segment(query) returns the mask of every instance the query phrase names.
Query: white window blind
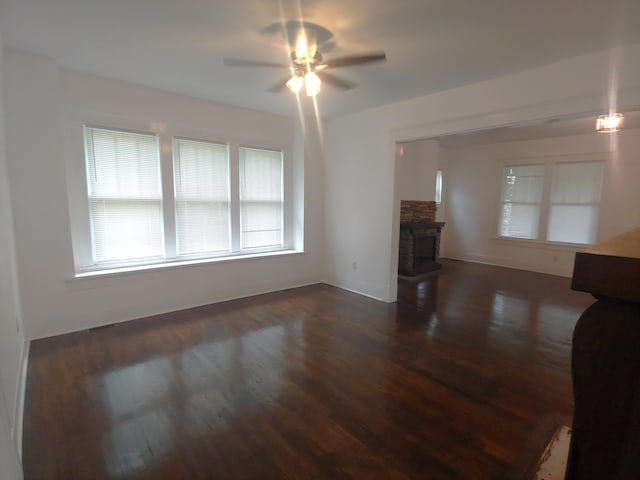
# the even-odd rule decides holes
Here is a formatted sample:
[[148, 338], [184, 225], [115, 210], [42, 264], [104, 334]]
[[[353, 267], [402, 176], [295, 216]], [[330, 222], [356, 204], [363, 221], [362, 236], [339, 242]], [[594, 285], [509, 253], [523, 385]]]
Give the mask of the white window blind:
[[507, 166], [503, 167], [500, 236], [530, 239], [536, 239], [538, 235], [541, 207], [544, 190], [544, 165], [525, 165], [521, 166]]
[[282, 152], [250, 148], [240, 147], [240, 199], [241, 249], [283, 246], [283, 165]]
[[228, 145], [176, 138], [174, 142], [174, 170], [177, 250], [179, 255], [229, 251], [230, 247], [229, 168]]
[[94, 263], [163, 256], [162, 216], [162, 201], [157, 137], [153, 135], [85, 127], [85, 133], [89, 205]]
[[443, 174], [442, 170], [438, 169], [436, 175], [435, 196], [435, 200], [438, 205], [442, 202], [442, 182]]
[[599, 214], [599, 207], [604, 169], [604, 162], [574, 162], [572, 163], [558, 163], [555, 167], [552, 187], [548, 229], [547, 236], [549, 241], [553, 241], [586, 244], [594, 243], [596, 239]]

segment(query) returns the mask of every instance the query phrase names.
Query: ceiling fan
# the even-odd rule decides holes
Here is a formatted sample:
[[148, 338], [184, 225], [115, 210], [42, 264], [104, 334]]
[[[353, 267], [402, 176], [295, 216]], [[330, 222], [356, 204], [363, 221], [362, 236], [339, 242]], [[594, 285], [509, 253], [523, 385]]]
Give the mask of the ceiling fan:
[[285, 87], [297, 94], [304, 90], [308, 96], [314, 96], [318, 94], [323, 82], [343, 90], [349, 90], [355, 88], [356, 84], [345, 79], [326, 72], [327, 69], [338, 68], [375, 62], [386, 61], [386, 56], [383, 51], [379, 51], [363, 54], [346, 56], [325, 60], [318, 49], [317, 34], [314, 24], [300, 23], [298, 27], [295, 43], [292, 47], [291, 59], [289, 64], [276, 63], [230, 58], [223, 59], [224, 66], [245, 67], [261, 67], [282, 68], [290, 70], [291, 74], [267, 90], [276, 93], [282, 91]]

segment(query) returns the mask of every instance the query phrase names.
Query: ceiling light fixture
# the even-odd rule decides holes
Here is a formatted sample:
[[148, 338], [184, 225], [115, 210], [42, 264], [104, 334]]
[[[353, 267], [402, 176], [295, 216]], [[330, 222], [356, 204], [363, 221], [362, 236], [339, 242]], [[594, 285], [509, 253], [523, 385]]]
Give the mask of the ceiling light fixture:
[[596, 120], [596, 131], [599, 133], [608, 133], [615, 132], [621, 129], [624, 122], [624, 118], [623, 114], [619, 113], [613, 113], [611, 114], [598, 116]]
[[291, 70], [292, 76], [285, 84], [288, 89], [297, 95], [304, 88], [307, 96], [314, 97], [319, 93], [322, 81], [315, 72], [317, 67], [321, 67], [322, 57], [317, 50], [317, 37], [315, 31], [301, 27], [295, 43], [295, 48], [291, 55]]
[[287, 88], [292, 92], [298, 95], [304, 87], [307, 96], [314, 97], [319, 93], [321, 88], [321, 78], [312, 70], [305, 73], [298, 70], [293, 72], [291, 78], [286, 83]]
[[304, 79], [305, 89], [307, 96], [315, 96], [319, 93], [321, 86], [321, 81], [317, 74], [313, 71], [310, 71], [305, 74]]
[[298, 94], [304, 85], [304, 81], [303, 77], [295, 73], [286, 83], [287, 88], [291, 91], [296, 94]]

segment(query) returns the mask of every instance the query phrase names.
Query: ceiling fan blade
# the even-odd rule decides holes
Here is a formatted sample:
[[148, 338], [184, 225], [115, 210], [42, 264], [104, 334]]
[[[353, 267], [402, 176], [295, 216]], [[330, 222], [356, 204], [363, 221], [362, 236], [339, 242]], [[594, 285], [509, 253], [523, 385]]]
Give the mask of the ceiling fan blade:
[[286, 84], [290, 77], [286, 77], [286, 78], [273, 85], [267, 89], [268, 92], [275, 93], [279, 93], [285, 89], [286, 88]]
[[224, 58], [222, 63], [226, 66], [239, 67], [261, 67], [284, 68], [289, 69], [292, 67], [288, 64], [282, 64], [269, 62], [265, 62], [255, 61], [233, 58]]
[[386, 53], [382, 52], [374, 52], [369, 54], [348, 56], [331, 59], [322, 63], [325, 68], [335, 68], [348, 66], [381, 61], [386, 61]]
[[347, 80], [328, 73], [320, 70], [317, 74], [323, 82], [339, 88], [343, 90], [349, 90], [353, 89], [358, 85], [354, 83]]

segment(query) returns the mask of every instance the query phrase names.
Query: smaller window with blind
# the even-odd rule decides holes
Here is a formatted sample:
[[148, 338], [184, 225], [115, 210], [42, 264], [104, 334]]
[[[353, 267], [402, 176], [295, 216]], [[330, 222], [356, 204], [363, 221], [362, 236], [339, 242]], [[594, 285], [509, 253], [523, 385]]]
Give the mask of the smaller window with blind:
[[85, 126], [86, 167], [93, 257], [94, 263], [123, 261], [163, 256], [162, 203], [158, 141], [156, 135], [103, 129]]
[[227, 145], [179, 138], [175, 138], [173, 154], [174, 170], [176, 222], [177, 255], [203, 254], [230, 251], [230, 204], [229, 181], [229, 157]]
[[442, 203], [442, 199], [443, 177], [443, 171], [439, 168], [436, 173], [435, 196], [435, 201], [438, 205]]
[[600, 161], [586, 162], [561, 163], [555, 164], [551, 193], [547, 239], [550, 241], [583, 244], [592, 244], [596, 242], [600, 200], [604, 170], [604, 163]]
[[283, 208], [284, 204], [283, 185], [283, 159], [282, 152], [255, 148], [241, 147], [239, 152], [240, 170], [240, 242], [242, 250], [283, 246]]
[[542, 201], [544, 189], [544, 179], [545, 169], [544, 165], [533, 165], [507, 166], [503, 168], [502, 179], [502, 191], [500, 225], [500, 236], [528, 239], [538, 239], [538, 234]]

